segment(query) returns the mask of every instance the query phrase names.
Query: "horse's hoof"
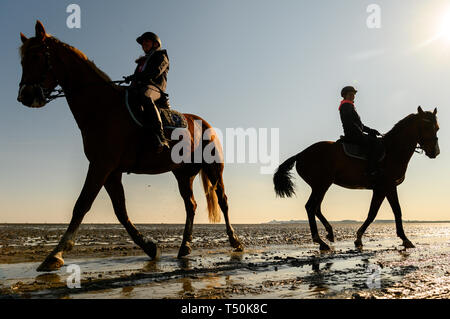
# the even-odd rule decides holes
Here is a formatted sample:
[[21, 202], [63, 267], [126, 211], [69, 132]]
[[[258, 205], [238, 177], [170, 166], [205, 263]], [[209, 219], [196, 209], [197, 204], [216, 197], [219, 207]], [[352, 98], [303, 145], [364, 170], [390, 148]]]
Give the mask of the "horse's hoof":
[[334, 242], [334, 235], [332, 234], [327, 234], [326, 237], [330, 242]]
[[156, 260], [160, 258], [161, 254], [161, 248], [155, 243], [151, 241], [149, 241], [144, 245], [143, 249], [146, 254], [153, 260]]
[[407, 240], [405, 241], [403, 241], [403, 245], [406, 249], [409, 248], [415, 248], [415, 246], [411, 241]]
[[54, 255], [46, 258], [44, 261], [37, 269], [38, 272], [46, 272], [55, 271], [59, 269], [64, 265], [64, 261], [62, 257], [54, 256]]
[[181, 258], [186, 256], [190, 254], [192, 249], [191, 248], [187, 242], [186, 244], [181, 246], [178, 253], [178, 258]]
[[329, 251], [331, 250], [329, 246], [325, 243], [320, 243], [320, 251]]
[[237, 252], [242, 252], [244, 249], [244, 247], [240, 241], [235, 237], [231, 237], [230, 240], [231, 247], [235, 249], [234, 251]]
[[356, 248], [361, 249], [363, 246], [362, 241], [360, 240], [356, 240], [354, 243]]
[[149, 256], [153, 259], [151, 260], [159, 260], [161, 256], [161, 248], [158, 246], [156, 246], [152, 255], [153, 256]]

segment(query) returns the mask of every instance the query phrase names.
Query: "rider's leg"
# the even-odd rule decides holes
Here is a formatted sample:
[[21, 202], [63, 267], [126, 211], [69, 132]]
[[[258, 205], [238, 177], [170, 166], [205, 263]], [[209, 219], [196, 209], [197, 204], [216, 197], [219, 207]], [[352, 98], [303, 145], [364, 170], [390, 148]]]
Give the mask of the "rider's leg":
[[164, 134], [161, 117], [159, 112], [154, 102], [154, 101], [158, 100], [161, 96], [157, 88], [151, 87], [153, 86], [149, 86], [142, 89], [141, 94], [142, 104], [144, 109], [144, 113], [145, 121], [144, 126], [150, 130], [156, 137], [158, 146], [158, 150], [161, 151], [165, 147], [169, 148], [168, 142]]
[[372, 175], [378, 175], [379, 171], [378, 160], [379, 162], [380, 156], [380, 143], [376, 137], [372, 136], [368, 135], [370, 136], [367, 136], [367, 142], [369, 151], [368, 155], [369, 159], [368, 166], [369, 164], [369, 174]]
[[356, 135], [348, 137], [348, 141], [359, 145], [365, 149], [368, 155], [367, 169], [366, 174], [369, 179], [369, 184], [374, 185], [377, 178], [377, 170], [378, 166], [377, 159], [377, 155], [375, 147], [376, 139], [374, 143], [374, 138], [369, 136], [365, 134], [359, 134], [361, 135]]
[[382, 149], [382, 145], [380, 141], [376, 137], [372, 136], [367, 136], [366, 141], [367, 139], [368, 151], [368, 173], [370, 184], [373, 186], [375, 186], [377, 182], [380, 175], [379, 158], [380, 160]]

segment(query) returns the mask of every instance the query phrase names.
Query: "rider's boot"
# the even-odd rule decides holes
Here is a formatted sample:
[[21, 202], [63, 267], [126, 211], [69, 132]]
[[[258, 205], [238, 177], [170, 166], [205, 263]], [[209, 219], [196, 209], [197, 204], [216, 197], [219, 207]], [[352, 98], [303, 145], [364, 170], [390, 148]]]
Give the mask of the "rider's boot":
[[157, 153], [161, 153], [162, 151], [170, 149], [169, 143], [167, 139], [161, 126], [161, 129], [156, 129], [156, 131], [154, 133], [156, 137], [157, 145]]
[[159, 153], [166, 149], [170, 148], [168, 141], [165, 136], [163, 129], [162, 122], [159, 111], [155, 104], [151, 98], [145, 98], [144, 109], [146, 119], [146, 123], [147, 131], [153, 135], [152, 141], [153, 139], [156, 149], [157, 153]]

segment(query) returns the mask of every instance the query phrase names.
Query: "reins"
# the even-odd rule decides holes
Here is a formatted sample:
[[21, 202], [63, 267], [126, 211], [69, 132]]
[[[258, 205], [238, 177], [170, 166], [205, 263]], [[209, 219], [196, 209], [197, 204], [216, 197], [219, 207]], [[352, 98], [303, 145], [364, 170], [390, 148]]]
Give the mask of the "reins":
[[[416, 146], [414, 152], [419, 154], [423, 154], [424, 153], [424, 149], [421, 145], [419, 141], [417, 146], [416, 144]], [[383, 135], [383, 139], [385, 136], [386, 135]], [[407, 149], [409, 148], [405, 148], [403, 149]]]
[[[47, 92], [48, 96], [44, 97], [46, 98], [46, 103], [48, 103], [58, 98], [62, 97], [66, 97], [64, 90], [62, 88], [58, 89], [55, 87], [53, 90], [48, 93]], [[116, 80], [114, 81], [107, 81], [109, 82], [98, 84], [100, 83], [86, 85], [80, 86], [83, 87], [87, 87], [99, 85], [116, 84], [119, 86], [123, 86], [121, 85], [129, 82], [126, 80]], [[169, 95], [156, 85], [151, 82], [150, 84], [153, 84], [154, 87], [158, 89], [160, 94], [167, 97]], [[45, 90], [47, 89], [42, 89]]]
[[[49, 94], [46, 98], [46, 103], [48, 103], [58, 98], [62, 97], [66, 97], [64, 90], [65, 89], [59, 88], [60, 89], [54, 88]], [[86, 87], [111, 84], [116, 84], [120, 86], [127, 82], [124, 80], [117, 80], [115, 81], [107, 81], [109, 82], [98, 84], [100, 83], [91, 84], [87, 85], [83, 85], [82, 87]]]
[[[57, 88], [59, 84], [56, 80], [57, 85], [54, 89], [50, 91], [50, 90], [43, 87], [43, 83], [45, 82], [47, 73], [53, 70], [53, 65], [51, 64], [50, 53], [50, 49], [48, 45], [49, 44], [45, 44], [45, 50], [46, 64], [47, 70], [44, 74], [39, 84], [35, 84], [43, 91], [46, 104], [54, 100], [62, 97], [66, 97], [66, 93], [65, 93], [63, 88]], [[115, 84], [119, 86], [126, 83], [130, 83], [129, 82], [124, 75], [123, 80], [108, 81], [105, 83], [85, 84], [79, 87], [87, 87], [101, 85]], [[161, 95], [166, 97], [169, 95], [163, 91], [160, 87], [156, 85], [150, 80], [150, 84], [156, 87]], [[24, 83], [20, 83], [21, 86]]]

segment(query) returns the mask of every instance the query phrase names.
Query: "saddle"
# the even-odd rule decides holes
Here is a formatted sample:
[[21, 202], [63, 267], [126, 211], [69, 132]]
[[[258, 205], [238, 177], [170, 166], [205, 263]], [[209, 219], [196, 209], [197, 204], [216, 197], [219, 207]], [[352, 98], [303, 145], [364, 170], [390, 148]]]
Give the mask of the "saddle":
[[[336, 142], [341, 143], [345, 154], [350, 157], [359, 159], [367, 161], [369, 157], [369, 153], [367, 148], [366, 146], [347, 141], [344, 136], [341, 136], [340, 140]], [[378, 162], [380, 162], [384, 159], [385, 155], [385, 150], [383, 146], [383, 150], [380, 155], [378, 159]]]
[[[172, 110], [169, 104], [168, 99], [165, 95], [162, 98], [157, 100], [155, 103], [160, 113], [161, 118], [163, 127], [167, 138], [171, 136], [171, 130], [182, 128], [183, 129], [187, 129], [188, 125], [187, 121], [184, 115], [178, 111]], [[139, 101], [139, 97], [131, 90], [127, 88], [125, 91], [125, 103], [131, 117], [136, 124], [140, 127], [144, 126], [143, 115], [144, 113], [143, 108]]]

